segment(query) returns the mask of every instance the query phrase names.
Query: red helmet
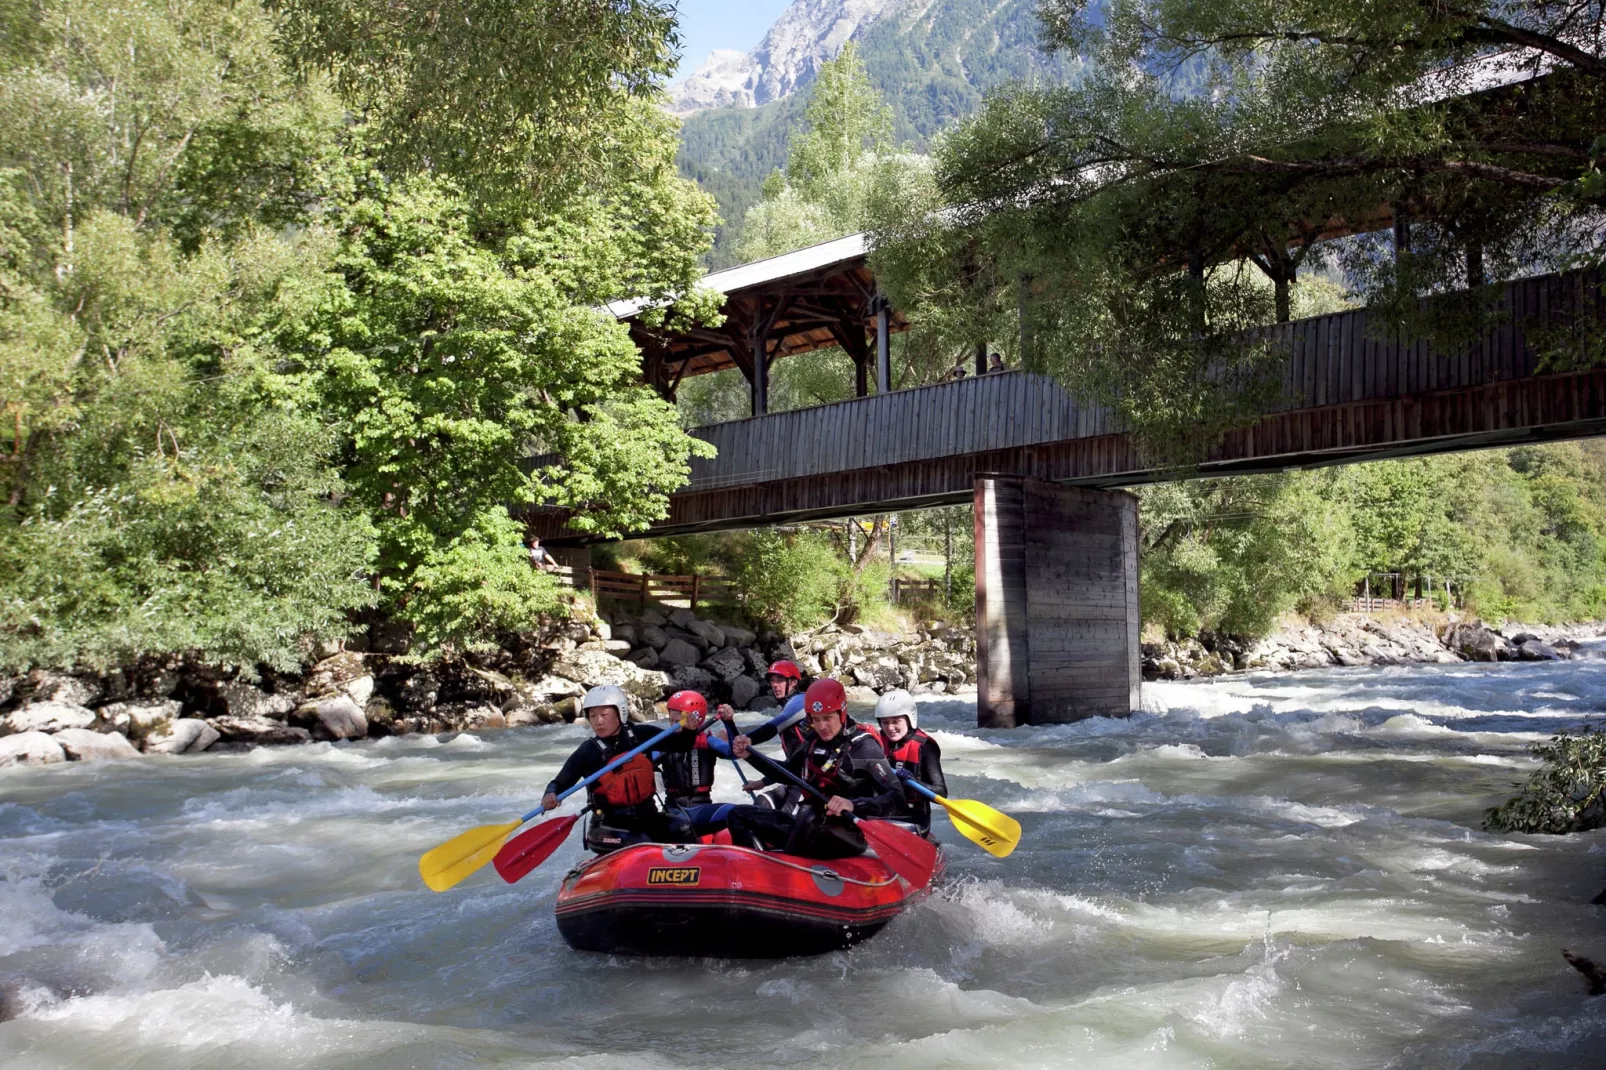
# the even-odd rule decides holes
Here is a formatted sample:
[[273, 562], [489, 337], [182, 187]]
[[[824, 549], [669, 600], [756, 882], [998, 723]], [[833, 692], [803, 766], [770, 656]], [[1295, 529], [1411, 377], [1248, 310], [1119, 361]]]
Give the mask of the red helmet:
[[805, 692], [804, 707], [806, 715], [827, 712], [838, 712], [845, 720], [846, 692], [840, 681], [829, 678], [823, 678], [812, 683]]
[[680, 713], [678, 720], [684, 729], [695, 731], [702, 727], [708, 716], [708, 707], [706, 698], [699, 692], [692, 690], [682, 690], [672, 694], [667, 703], [667, 709], [672, 713]]
[[784, 659], [775, 661], [767, 670], [766, 676], [777, 676], [796, 681], [801, 681], [802, 675], [800, 668], [794, 661]]

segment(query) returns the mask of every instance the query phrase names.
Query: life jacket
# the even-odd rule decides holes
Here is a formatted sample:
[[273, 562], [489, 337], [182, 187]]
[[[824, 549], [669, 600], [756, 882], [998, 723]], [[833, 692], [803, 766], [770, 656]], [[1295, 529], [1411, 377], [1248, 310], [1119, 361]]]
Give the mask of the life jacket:
[[915, 729], [896, 745], [889, 745], [889, 741], [883, 736], [879, 737], [888, 758], [895, 768], [901, 768], [913, 773], [919, 773], [922, 743], [931, 738], [921, 730]]
[[[656, 788], [653, 762], [646, 754], [639, 754], [601, 777], [592, 788], [593, 802], [600, 801], [606, 808], [623, 808], [636, 806], [649, 800], [656, 794]], [[600, 740], [595, 740], [607, 756], [607, 746]]]
[[870, 734], [863, 726], [849, 721], [835, 739], [828, 742], [817, 740], [809, 747], [804, 764], [804, 778], [815, 787], [827, 795], [840, 794], [839, 785], [842, 778], [842, 761], [850, 755], [854, 741]]
[[665, 793], [669, 797], [708, 794], [714, 782], [717, 760], [717, 754], [706, 746], [707, 737], [705, 733], [698, 738], [696, 749], [688, 751], [676, 751], [663, 754], [657, 765], [662, 773]]

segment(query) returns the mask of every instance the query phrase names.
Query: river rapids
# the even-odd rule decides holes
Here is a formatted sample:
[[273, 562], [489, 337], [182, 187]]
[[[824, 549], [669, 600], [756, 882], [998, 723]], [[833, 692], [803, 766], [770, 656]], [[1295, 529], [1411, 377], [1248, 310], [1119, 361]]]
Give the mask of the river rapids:
[[[417, 855], [463, 829], [523, 812], [585, 729], [562, 725], [441, 741], [419, 738], [0, 772], [0, 1065], [7, 1067], [563, 1067], [581, 1070], [676, 1067], [1332, 1067], [1570, 1067], [1601, 1064], [1606, 1018], [1558, 952], [1565, 946], [1606, 961], [1606, 910], [1588, 902], [1606, 883], [1606, 835], [1502, 837], [1480, 831], [1480, 814], [1533, 768], [1526, 744], [1606, 712], [1606, 663], [1433, 666], [1252, 675], [1209, 682], [1145, 685], [1143, 715], [1015, 731], [976, 730], [973, 702], [923, 700], [921, 723], [941, 741], [952, 795], [980, 799], [1019, 817], [1023, 845], [1000, 862], [938, 825], [952, 861], [945, 887], [863, 946], [816, 959], [749, 963], [611, 958], [572, 952], [559, 939], [551, 911], [561, 875], [582, 858], [578, 835], [518, 886], [505, 886], [489, 868], [445, 895], [426, 892], [416, 874]], [[729, 765], [722, 767], [720, 798], [738, 798]]]

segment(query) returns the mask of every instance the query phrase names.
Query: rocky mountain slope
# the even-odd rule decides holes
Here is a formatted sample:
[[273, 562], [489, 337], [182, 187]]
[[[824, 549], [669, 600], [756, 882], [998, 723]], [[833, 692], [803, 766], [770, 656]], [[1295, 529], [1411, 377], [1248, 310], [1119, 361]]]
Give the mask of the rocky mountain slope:
[[672, 110], [683, 115], [713, 107], [730, 106], [752, 107], [780, 99], [809, 82], [822, 64], [835, 56], [850, 38], [904, 0], [796, 0], [777, 19], [758, 46], [746, 53], [724, 50], [713, 52], [692, 74], [671, 89]]
[[727, 266], [745, 208], [757, 200], [764, 176], [785, 163], [790, 135], [802, 114], [815, 73], [847, 40], [855, 41], [870, 77], [892, 108], [895, 138], [917, 151], [925, 149], [934, 134], [978, 108], [987, 90], [1009, 81], [1062, 80], [1074, 75], [1076, 58], [1044, 54], [1037, 45], [1036, 0], [795, 0], [756, 48], [745, 54], [717, 52], [672, 92], [673, 107], [685, 117], [680, 162], [682, 173], [697, 180], [718, 199], [724, 225], [711, 267]]

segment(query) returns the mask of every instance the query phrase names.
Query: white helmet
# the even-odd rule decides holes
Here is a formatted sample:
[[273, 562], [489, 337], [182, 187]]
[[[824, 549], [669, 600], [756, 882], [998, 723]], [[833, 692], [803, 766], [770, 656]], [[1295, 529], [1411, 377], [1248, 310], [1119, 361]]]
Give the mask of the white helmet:
[[879, 698], [875, 710], [875, 718], [879, 720], [897, 717], [906, 717], [911, 731], [918, 727], [918, 707], [914, 698], [907, 690], [895, 689], [887, 692]]
[[602, 685], [592, 688], [585, 693], [580, 702], [580, 711], [583, 716], [590, 708], [610, 706], [615, 707], [622, 722], [628, 718], [630, 710], [629, 701], [624, 691], [616, 685]]

